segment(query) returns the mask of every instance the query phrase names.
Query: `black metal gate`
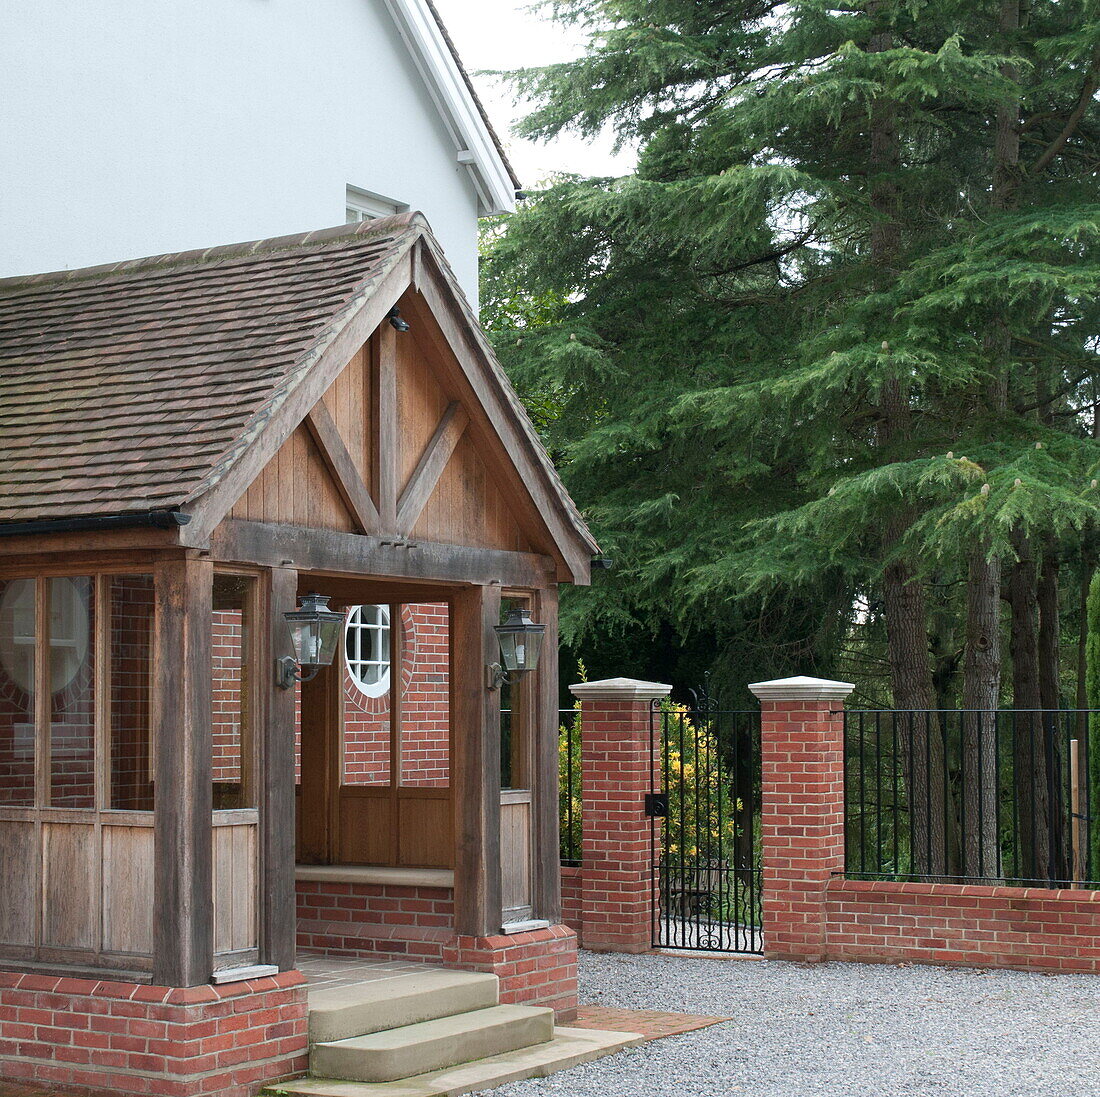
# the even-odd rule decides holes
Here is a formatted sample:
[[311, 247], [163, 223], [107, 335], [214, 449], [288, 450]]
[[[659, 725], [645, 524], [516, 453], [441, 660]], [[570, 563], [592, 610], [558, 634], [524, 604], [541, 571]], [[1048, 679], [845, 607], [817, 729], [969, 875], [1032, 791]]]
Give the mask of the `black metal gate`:
[[646, 807], [652, 819], [651, 843], [658, 900], [654, 905], [653, 944], [663, 948], [742, 953], [762, 953], [761, 917], [759, 711], [724, 711], [703, 701], [691, 708], [656, 702], [650, 719], [654, 785]]

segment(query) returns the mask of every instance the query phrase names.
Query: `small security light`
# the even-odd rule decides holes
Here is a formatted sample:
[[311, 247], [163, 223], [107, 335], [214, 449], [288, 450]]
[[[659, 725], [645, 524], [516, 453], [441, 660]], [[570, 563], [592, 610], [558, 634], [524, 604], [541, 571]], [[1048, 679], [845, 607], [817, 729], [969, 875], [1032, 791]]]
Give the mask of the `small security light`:
[[[329, 596], [312, 593], [304, 597], [299, 608], [283, 614], [288, 624], [295, 655], [278, 658], [276, 668], [276, 682], [279, 687], [290, 690], [296, 682], [308, 681], [316, 676], [322, 666], [331, 665], [339, 644], [345, 614], [328, 609]], [[298, 666], [311, 669], [305, 675], [299, 673]]]
[[514, 674], [524, 674], [537, 668], [546, 626], [532, 621], [525, 608], [519, 607], [511, 610], [505, 624], [494, 626], [501, 652], [502, 663], [492, 663], [487, 666], [487, 689], [498, 690], [503, 684], [512, 684]]
[[401, 333], [407, 333], [410, 329], [410, 324], [400, 317], [400, 311], [399, 307], [395, 305], [386, 316], [394, 329]]

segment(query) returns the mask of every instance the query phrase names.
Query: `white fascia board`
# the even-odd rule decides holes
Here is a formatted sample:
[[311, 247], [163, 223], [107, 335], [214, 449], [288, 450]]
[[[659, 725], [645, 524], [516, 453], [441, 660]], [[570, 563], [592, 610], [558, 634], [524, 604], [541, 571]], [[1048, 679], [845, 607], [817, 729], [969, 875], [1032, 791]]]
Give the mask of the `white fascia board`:
[[[422, 75], [455, 144], [456, 162], [467, 164], [486, 214], [493, 215], [514, 211], [516, 204], [513, 183], [434, 18], [422, 0], [384, 0]], [[470, 154], [460, 158], [459, 153]]]

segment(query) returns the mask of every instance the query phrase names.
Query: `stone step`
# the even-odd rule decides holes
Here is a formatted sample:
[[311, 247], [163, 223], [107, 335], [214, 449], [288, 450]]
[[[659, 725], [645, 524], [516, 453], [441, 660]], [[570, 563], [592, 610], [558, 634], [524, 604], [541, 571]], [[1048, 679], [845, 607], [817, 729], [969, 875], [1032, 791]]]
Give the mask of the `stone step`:
[[322, 1078], [310, 1078], [273, 1085], [265, 1089], [265, 1094], [292, 1097], [456, 1097], [525, 1079], [545, 1076], [645, 1042], [645, 1037], [637, 1034], [558, 1027], [553, 1039], [521, 1050], [502, 1053], [475, 1061], [394, 1081], [375, 1083], [339, 1081]]
[[493, 974], [426, 969], [421, 973], [404, 974], [349, 986], [309, 992], [309, 1033], [311, 1043], [332, 1042], [486, 1008], [498, 1004], [498, 978]]
[[402, 1079], [550, 1041], [554, 1034], [553, 1010], [548, 1008], [505, 1005], [497, 1005], [454, 1016], [449, 1016], [342, 1040], [315, 1044], [310, 1051], [310, 1072], [315, 1076], [361, 1082], [383, 1082]]

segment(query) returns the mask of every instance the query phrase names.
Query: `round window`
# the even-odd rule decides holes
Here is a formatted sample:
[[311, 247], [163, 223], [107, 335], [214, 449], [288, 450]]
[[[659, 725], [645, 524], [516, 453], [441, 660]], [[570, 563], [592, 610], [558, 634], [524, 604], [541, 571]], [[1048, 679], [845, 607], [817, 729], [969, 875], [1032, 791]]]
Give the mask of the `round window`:
[[[51, 690], [56, 693], [71, 685], [83, 667], [88, 656], [90, 643], [90, 626], [91, 582], [85, 578], [59, 578], [50, 580], [50, 668]], [[36, 688], [34, 662], [36, 629], [35, 622], [35, 580], [25, 579], [9, 583], [0, 600], [0, 662], [10, 679], [26, 692], [34, 693]]]
[[390, 679], [390, 620], [389, 607], [384, 605], [364, 605], [354, 607], [349, 614], [345, 628], [345, 657], [350, 677], [360, 691], [371, 697], [380, 697], [388, 691]]

